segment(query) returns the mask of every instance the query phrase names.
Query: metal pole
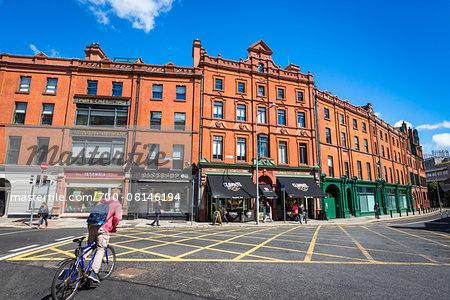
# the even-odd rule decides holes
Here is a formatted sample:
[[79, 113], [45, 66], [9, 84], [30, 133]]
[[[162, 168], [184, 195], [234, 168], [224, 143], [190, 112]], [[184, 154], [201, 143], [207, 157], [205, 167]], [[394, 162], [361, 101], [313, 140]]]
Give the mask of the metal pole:
[[285, 194], [285, 188], [282, 188], [283, 203], [284, 209], [284, 223], [286, 223], [286, 209]]
[[440, 209], [441, 209], [441, 202], [440, 198], [439, 185], [436, 179], [435, 183], [436, 181], [437, 193], [438, 197], [438, 201]]
[[259, 163], [258, 162], [259, 158], [258, 147], [258, 136], [257, 132], [258, 116], [258, 110], [257, 112], [257, 116], [255, 122], [255, 146], [256, 152], [255, 150], [256, 158], [256, 225], [259, 225], [259, 171], [258, 167]]
[[192, 178], [191, 182], [192, 186], [190, 187], [192, 187], [191, 192], [191, 208], [190, 215], [191, 227], [193, 224], [193, 220], [194, 206], [193, 208], [194, 204], [194, 178]]
[[32, 204], [32, 213], [31, 211], [29, 226], [31, 227], [32, 225], [34, 209], [34, 188], [36, 182], [36, 178], [37, 176], [33, 179], [31, 192], [32, 200], [30, 201], [33, 201]]

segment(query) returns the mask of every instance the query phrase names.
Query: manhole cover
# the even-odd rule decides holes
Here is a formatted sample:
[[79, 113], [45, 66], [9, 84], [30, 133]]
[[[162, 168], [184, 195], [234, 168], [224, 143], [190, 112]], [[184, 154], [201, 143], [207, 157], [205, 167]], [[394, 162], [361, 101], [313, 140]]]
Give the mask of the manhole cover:
[[123, 269], [117, 272], [116, 275], [122, 277], [131, 278], [142, 274], [148, 272], [148, 270], [141, 269], [137, 268], [125, 268], [127, 269]]

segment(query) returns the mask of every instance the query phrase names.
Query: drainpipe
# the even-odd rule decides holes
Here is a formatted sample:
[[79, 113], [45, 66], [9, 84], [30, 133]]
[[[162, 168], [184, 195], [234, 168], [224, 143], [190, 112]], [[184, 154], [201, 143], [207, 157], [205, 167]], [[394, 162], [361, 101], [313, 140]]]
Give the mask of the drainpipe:
[[197, 173], [198, 179], [198, 189], [197, 206], [197, 210], [196, 217], [197, 215], [197, 220], [199, 220], [200, 215], [201, 196], [202, 198], [201, 191], [201, 180], [202, 174], [201, 170], [200, 161], [202, 158], [202, 132], [203, 114], [204, 82], [204, 71], [202, 70], [201, 78], [200, 101], [200, 111], [199, 132], [199, 140], [198, 144], [199, 144], [198, 165], [198, 175]]
[[[321, 158], [319, 132], [318, 115], [317, 108], [316, 89], [314, 88], [313, 87], [312, 94], [313, 92], [314, 110], [315, 133], [316, 143], [316, 150], [319, 178], [319, 183], [322, 188], [322, 180], [321, 173], [322, 175]], [[321, 202], [321, 210], [324, 210], [324, 200], [322, 197]]]
[[[131, 153], [130, 171], [131, 179], [130, 177], [131, 191], [132, 195], [134, 195], [136, 191], [136, 182], [135, 184], [136, 179], [133, 178], [132, 170], [133, 164], [134, 166], [135, 146], [136, 135], [137, 117], [139, 100], [140, 82], [140, 76], [138, 73], [138, 77], [136, 81], [136, 89], [135, 110], [133, 126], [133, 128], [132, 146]], [[135, 210], [134, 215], [137, 219], [137, 213]], [[129, 211], [128, 214], [129, 216]]]

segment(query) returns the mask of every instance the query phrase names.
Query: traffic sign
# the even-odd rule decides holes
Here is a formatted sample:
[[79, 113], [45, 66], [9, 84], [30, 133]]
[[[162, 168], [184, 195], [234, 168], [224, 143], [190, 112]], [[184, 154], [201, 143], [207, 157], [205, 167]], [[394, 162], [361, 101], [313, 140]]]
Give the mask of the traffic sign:
[[46, 171], [49, 167], [48, 163], [44, 162], [40, 165], [40, 167], [42, 171]]

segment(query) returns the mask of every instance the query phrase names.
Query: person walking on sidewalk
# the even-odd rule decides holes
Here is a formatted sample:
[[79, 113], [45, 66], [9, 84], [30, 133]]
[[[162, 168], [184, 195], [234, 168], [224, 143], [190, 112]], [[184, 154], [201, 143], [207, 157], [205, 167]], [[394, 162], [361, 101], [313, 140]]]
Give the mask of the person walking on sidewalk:
[[305, 209], [303, 204], [300, 205], [301, 209], [304, 223], [307, 224], [307, 213], [306, 209]]
[[154, 226], [156, 222], [156, 226], [160, 226], [159, 221], [160, 216], [161, 212], [161, 205], [160, 201], [157, 201], [155, 205], [155, 215], [156, 217], [154, 221], [149, 225]]
[[379, 219], [380, 210], [379, 205], [377, 202], [374, 206], [374, 211], [376, 220], [377, 219]]
[[40, 207], [38, 213], [39, 218], [40, 216], [38, 227], [40, 230], [43, 223], [44, 222], [45, 222], [45, 226], [44, 229], [47, 229], [48, 225], [48, 221], [49, 211], [47, 204], [44, 202], [43, 202]]
[[299, 223], [299, 213], [297, 204], [294, 204], [294, 206], [292, 208], [294, 215], [294, 221], [295, 223]]
[[266, 219], [266, 216], [270, 222], [273, 222], [272, 216], [272, 212], [271, 207], [269, 201], [267, 201], [266, 204], [266, 215], [264, 219]]
[[299, 209], [298, 207], [299, 219], [299, 223], [302, 224], [303, 222], [303, 216], [304, 218], [303, 212], [304, 214], [303, 208], [303, 204], [300, 204]]
[[[92, 270], [89, 275], [88, 278], [97, 283], [100, 282], [98, 275], [106, 248], [108, 245], [111, 232], [117, 232], [117, 227], [122, 216], [122, 206], [119, 201], [113, 199], [115, 198], [108, 197], [101, 199], [99, 203], [94, 208], [87, 220], [88, 225], [87, 225], [89, 234], [88, 239], [88, 245], [95, 242], [97, 251], [93, 259], [92, 266]], [[116, 188], [111, 190], [111, 194], [120, 194], [120, 189]], [[85, 259], [89, 256], [92, 251], [90, 251], [85, 254]]]
[[221, 209], [222, 219], [228, 224], [229, 222], [226, 215], [227, 213], [227, 211], [223, 205]]

